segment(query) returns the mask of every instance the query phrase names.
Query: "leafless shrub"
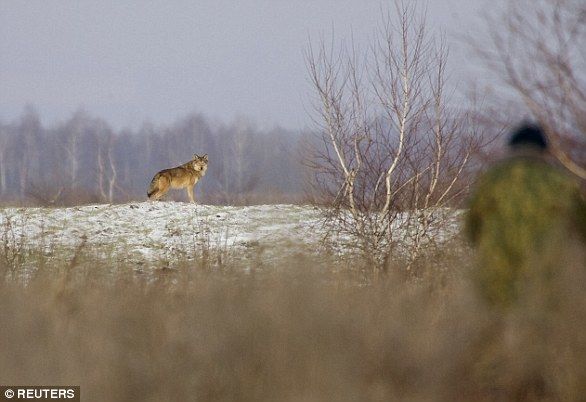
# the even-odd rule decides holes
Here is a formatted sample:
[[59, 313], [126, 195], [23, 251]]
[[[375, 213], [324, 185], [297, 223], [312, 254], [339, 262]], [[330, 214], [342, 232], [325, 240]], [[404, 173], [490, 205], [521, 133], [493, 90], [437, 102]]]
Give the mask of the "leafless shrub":
[[[372, 256], [375, 267], [382, 268], [384, 259], [392, 254], [398, 240], [409, 245], [408, 258], [412, 261], [417, 258], [424, 244], [429, 244], [434, 238], [433, 228], [446, 222], [447, 215], [438, 212], [454, 203], [466, 190], [467, 184], [464, 180], [471, 156], [482, 144], [482, 137], [475, 132], [474, 122], [469, 115], [450, 109], [445, 91], [448, 50], [443, 39], [433, 39], [427, 31], [426, 16], [415, 3], [397, 1], [394, 12], [387, 15], [372, 47], [366, 52], [359, 52], [352, 43], [340, 47], [328, 46], [323, 39], [316, 48], [311, 44], [306, 54], [307, 67], [315, 95], [315, 123], [319, 128], [318, 138], [306, 153], [307, 164], [315, 173], [313, 183], [323, 203], [328, 206], [326, 223], [335, 234], [349, 235], [357, 240], [356, 246], [367, 256]], [[396, 231], [409, 234], [410, 239], [393, 237]]]
[[0, 282], [4, 280], [7, 276], [13, 277], [16, 270], [21, 267], [25, 257], [24, 243], [25, 243], [24, 232], [14, 226], [22, 226], [25, 218], [22, 216], [17, 216], [3, 215], [0, 221], [0, 266], [5, 269], [0, 270]]
[[45, 185], [31, 183], [26, 193], [28, 197], [33, 199], [38, 205], [47, 206], [55, 206], [59, 201], [63, 193], [65, 186]]

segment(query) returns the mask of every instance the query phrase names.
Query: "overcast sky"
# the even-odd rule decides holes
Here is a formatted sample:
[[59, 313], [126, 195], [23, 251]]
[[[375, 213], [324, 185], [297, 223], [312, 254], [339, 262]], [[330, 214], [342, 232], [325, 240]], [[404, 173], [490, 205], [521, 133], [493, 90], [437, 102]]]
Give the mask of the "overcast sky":
[[[279, 125], [290, 128], [301, 128], [310, 124], [306, 110], [310, 91], [303, 56], [309, 39], [333, 32], [337, 38], [349, 37], [351, 30], [357, 43], [366, 44], [380, 18], [381, 6], [389, 2], [378, 0], [181, 0], [149, 1], [107, 0], [52, 0], [27, 1], [0, 0], [0, 120], [9, 121], [19, 117], [28, 102], [36, 107], [43, 121], [49, 124], [67, 119], [79, 108], [108, 121], [116, 128], [126, 127], [137, 128], [146, 120], [158, 124], [166, 124], [192, 111], [201, 112], [215, 119], [228, 122], [238, 116], [247, 116], [262, 126]], [[450, 41], [452, 73], [457, 77], [466, 69], [467, 59], [463, 44], [456, 38], [475, 29], [472, 21], [487, 0], [429, 0], [429, 20], [435, 28], [445, 30]]]

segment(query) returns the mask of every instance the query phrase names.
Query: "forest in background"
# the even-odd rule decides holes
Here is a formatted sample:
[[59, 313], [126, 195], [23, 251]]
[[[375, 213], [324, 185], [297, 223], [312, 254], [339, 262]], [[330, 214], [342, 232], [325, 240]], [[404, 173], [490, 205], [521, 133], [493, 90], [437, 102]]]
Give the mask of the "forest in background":
[[[196, 187], [196, 199], [201, 202], [216, 204], [241, 204], [298, 202], [302, 200], [304, 169], [300, 161], [299, 141], [302, 133], [276, 127], [269, 130], [260, 129], [245, 119], [237, 119], [230, 124], [214, 123], [201, 114], [192, 113], [167, 126], [157, 126], [147, 123], [137, 130], [115, 130], [105, 121], [80, 110], [66, 121], [49, 127], [43, 124], [36, 110], [29, 106], [24, 111], [20, 119], [10, 123], [0, 122], [0, 203], [15, 205], [69, 205], [104, 202], [109, 203], [146, 200], [146, 191], [151, 179], [157, 171], [185, 163], [195, 154], [209, 154], [209, 168], [205, 177]], [[168, 194], [168, 199], [186, 200], [185, 191], [177, 190]]]

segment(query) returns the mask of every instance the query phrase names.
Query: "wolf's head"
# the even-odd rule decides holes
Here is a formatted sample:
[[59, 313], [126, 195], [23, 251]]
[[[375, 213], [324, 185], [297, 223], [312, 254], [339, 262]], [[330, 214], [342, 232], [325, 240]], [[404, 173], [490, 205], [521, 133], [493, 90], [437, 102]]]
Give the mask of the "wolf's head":
[[194, 170], [200, 172], [204, 173], [207, 168], [208, 162], [208, 155], [206, 154], [202, 156], [198, 156], [197, 154], [194, 154], [192, 162], [192, 166]]

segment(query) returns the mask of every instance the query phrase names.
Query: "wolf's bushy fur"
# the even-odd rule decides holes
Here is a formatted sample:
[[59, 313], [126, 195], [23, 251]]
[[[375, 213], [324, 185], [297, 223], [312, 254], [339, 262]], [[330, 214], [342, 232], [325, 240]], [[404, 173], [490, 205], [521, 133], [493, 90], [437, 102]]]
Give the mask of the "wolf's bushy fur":
[[199, 156], [195, 153], [193, 159], [188, 162], [177, 167], [163, 170], [157, 173], [152, 180], [147, 194], [150, 200], [157, 200], [164, 196], [170, 189], [179, 189], [186, 188], [190, 202], [194, 203], [194, 188], [197, 183], [206, 173], [208, 162], [208, 155]]

